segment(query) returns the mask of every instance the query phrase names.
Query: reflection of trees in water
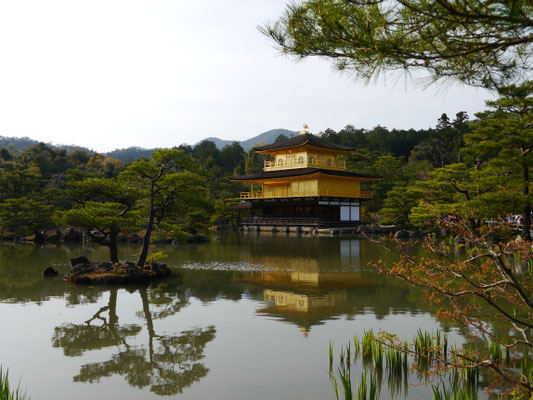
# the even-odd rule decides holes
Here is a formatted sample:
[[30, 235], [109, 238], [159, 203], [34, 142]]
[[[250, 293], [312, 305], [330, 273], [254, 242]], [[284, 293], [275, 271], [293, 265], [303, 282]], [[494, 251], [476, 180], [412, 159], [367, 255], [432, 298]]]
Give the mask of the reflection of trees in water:
[[[83, 324], [78, 325], [74, 324], [66, 324], [56, 327], [52, 340], [53, 346], [63, 348], [65, 356], [80, 356], [86, 351], [99, 349], [112, 346], [127, 345], [125, 338], [137, 335], [142, 329], [140, 325], [127, 324], [122, 326], [118, 324], [118, 317], [116, 313], [117, 295], [117, 288], [109, 290], [110, 295], [108, 305], [100, 308], [94, 315]], [[107, 317], [102, 315], [106, 312], [108, 313]], [[92, 325], [98, 321], [99, 325]]]
[[150, 335], [150, 344], [149, 349], [135, 346], [113, 355], [109, 361], [93, 363], [82, 366], [78, 375], [73, 378], [75, 382], [97, 382], [101, 378], [116, 374], [123, 375], [131, 386], [142, 388], [149, 386], [151, 391], [160, 395], [171, 395], [182, 392], [182, 390], [207, 375], [208, 369], [198, 361], [202, 359], [205, 345], [215, 337], [215, 328], [211, 326], [205, 329], [198, 328], [193, 330], [183, 332], [178, 336], [170, 336]]
[[[54, 347], [62, 347], [66, 356], [80, 356], [86, 351], [115, 346], [117, 351], [106, 361], [87, 364], [82, 366], [78, 375], [73, 378], [77, 382], [98, 382], [101, 378], [113, 375], [123, 375], [130, 385], [140, 388], [149, 387], [152, 392], [161, 395], [171, 395], [182, 392], [187, 387], [206, 376], [209, 370], [199, 361], [204, 358], [204, 351], [206, 344], [214, 339], [216, 330], [213, 326], [184, 331], [179, 335], [160, 335], [155, 332], [153, 319], [164, 318], [177, 312], [188, 303], [186, 296], [178, 289], [173, 293], [166, 293], [155, 290], [148, 295], [147, 289], [143, 288], [138, 290], [142, 301], [142, 315], [145, 320], [148, 337], [148, 345], [129, 345], [127, 339], [136, 335], [143, 329], [138, 325], [131, 324], [119, 325], [116, 312], [117, 289], [111, 289], [108, 305], [101, 308], [82, 325], [66, 324], [56, 328], [52, 340]], [[150, 307], [151, 299], [160, 310], [151, 313]]]

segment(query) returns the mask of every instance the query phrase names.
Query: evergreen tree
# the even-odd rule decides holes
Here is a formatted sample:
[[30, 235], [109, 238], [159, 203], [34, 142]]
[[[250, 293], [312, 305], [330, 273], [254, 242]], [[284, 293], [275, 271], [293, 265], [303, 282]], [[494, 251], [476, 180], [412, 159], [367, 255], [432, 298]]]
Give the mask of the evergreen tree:
[[498, 1], [462, 0], [308, 0], [288, 5], [283, 16], [274, 23], [261, 27], [260, 31], [272, 39], [283, 53], [301, 58], [315, 56], [327, 58], [340, 70], [346, 70], [367, 81], [384, 71], [400, 71], [423, 70], [429, 73], [429, 80], [453, 79], [471, 85], [495, 88], [522, 81], [530, 70], [533, 53], [533, 37], [531, 33], [533, 4], [530, 0]]
[[[472, 124], [473, 132], [465, 136], [467, 147], [464, 152], [477, 166], [479, 177], [484, 176], [485, 180], [491, 179], [494, 185], [491, 192], [479, 193], [486, 202], [494, 201], [490, 193], [498, 191], [505, 194], [506, 198], [511, 199], [511, 204], [519, 204], [522, 215], [524, 239], [531, 240], [530, 234], [531, 216], [530, 170], [533, 162], [532, 150], [533, 146], [533, 81], [529, 81], [517, 86], [513, 85], [500, 89], [500, 98], [494, 101], [486, 101], [489, 110], [476, 115], [480, 120]], [[502, 214], [519, 211], [515, 208], [500, 209]]]

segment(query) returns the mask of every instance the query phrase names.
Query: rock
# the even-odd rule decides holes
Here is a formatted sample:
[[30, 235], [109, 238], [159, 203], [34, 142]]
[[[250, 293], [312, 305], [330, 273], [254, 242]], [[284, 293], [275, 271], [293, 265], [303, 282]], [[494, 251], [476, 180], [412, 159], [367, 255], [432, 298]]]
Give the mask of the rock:
[[40, 244], [44, 243], [45, 239], [45, 235], [41, 232], [37, 232], [37, 233], [20, 238], [19, 240], [25, 242], [32, 242]]
[[394, 238], [398, 239], [401, 238], [408, 238], [409, 236], [409, 235], [408, 231], [404, 229], [401, 229], [395, 232], [397, 233], [394, 234]]
[[36, 235], [30, 235], [19, 238], [19, 240], [22, 242], [34, 242], [36, 237]]
[[72, 228], [67, 228], [64, 232], [62, 236], [62, 241], [65, 242], [81, 242], [83, 237], [80, 231], [76, 229]]
[[380, 225], [376, 228], [378, 228], [377, 233], [388, 234], [389, 234], [396, 231], [396, 226], [394, 225]]
[[193, 235], [187, 239], [187, 243], [191, 244], [198, 243], [207, 243], [209, 242], [209, 238], [206, 236], [202, 234], [195, 234]]
[[448, 232], [446, 228], [442, 228], [440, 231], [440, 235], [441, 237], [445, 237], [446, 236]]
[[42, 272], [42, 276], [45, 277], [55, 277], [59, 274], [58, 273], [53, 267], [48, 267]]
[[72, 267], [70, 271], [65, 275], [64, 280], [77, 284], [96, 284], [100, 285], [117, 284], [142, 283], [169, 275], [171, 271], [164, 263], [156, 262], [149, 263], [142, 267], [137, 267], [134, 263], [128, 262], [123, 264], [101, 263], [78, 264]]
[[409, 238], [420, 238], [424, 236], [423, 231], [417, 230], [409, 233]]
[[146, 234], [146, 230], [142, 230], [128, 235], [128, 242], [138, 243], [143, 241]]
[[61, 232], [57, 229], [53, 230], [49, 230], [45, 231], [44, 236], [45, 243], [46, 242], [51, 243], [59, 243], [61, 238]]
[[90, 264], [90, 262], [86, 257], [82, 256], [81, 256], [79, 257], [78, 257], [70, 259], [71, 266], [73, 267], [77, 265], [81, 265]]

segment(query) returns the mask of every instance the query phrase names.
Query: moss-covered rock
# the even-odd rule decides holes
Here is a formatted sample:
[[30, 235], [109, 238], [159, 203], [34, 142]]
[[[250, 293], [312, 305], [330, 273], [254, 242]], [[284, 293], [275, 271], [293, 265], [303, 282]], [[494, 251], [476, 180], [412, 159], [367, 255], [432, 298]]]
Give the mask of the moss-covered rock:
[[106, 262], [100, 263], [92, 263], [88, 262], [72, 262], [72, 269], [62, 278], [66, 281], [77, 284], [91, 284], [104, 285], [138, 283], [142, 283], [161, 278], [170, 275], [171, 271], [164, 263], [156, 262], [147, 263], [143, 267], [139, 267], [130, 262], [115, 264]]

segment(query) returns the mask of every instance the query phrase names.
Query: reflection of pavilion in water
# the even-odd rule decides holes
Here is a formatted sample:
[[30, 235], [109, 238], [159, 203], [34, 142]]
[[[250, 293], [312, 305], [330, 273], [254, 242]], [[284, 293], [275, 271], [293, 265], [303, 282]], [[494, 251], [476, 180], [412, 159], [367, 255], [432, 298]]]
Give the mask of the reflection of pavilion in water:
[[241, 261], [256, 265], [262, 265], [269, 270], [285, 270], [308, 271], [349, 269], [353, 270], [362, 267], [361, 254], [361, 240], [352, 238], [342, 239], [335, 237], [318, 238], [314, 237], [292, 237], [288, 240], [283, 233], [260, 232], [253, 237], [247, 236], [247, 240], [239, 249], [239, 257]]
[[[319, 259], [299, 257], [295, 258], [283, 257], [266, 256], [253, 259], [254, 263], [262, 265], [267, 271], [254, 271], [239, 275], [238, 281], [263, 287], [261, 300], [266, 301], [269, 305], [258, 310], [259, 314], [276, 318], [298, 325], [303, 333], [307, 335], [313, 325], [322, 324], [324, 320], [334, 318], [340, 315], [351, 314], [353, 310], [353, 306], [350, 300], [349, 291], [361, 287], [373, 286], [374, 284], [363, 279], [361, 272], [330, 272], [330, 267], [321, 272], [321, 264]], [[340, 261], [349, 261], [351, 265], [360, 265], [359, 240], [340, 240]]]

